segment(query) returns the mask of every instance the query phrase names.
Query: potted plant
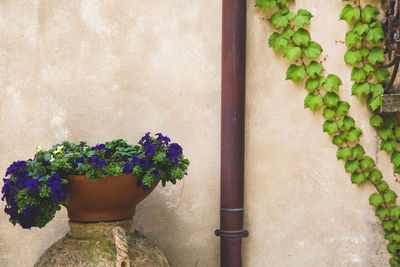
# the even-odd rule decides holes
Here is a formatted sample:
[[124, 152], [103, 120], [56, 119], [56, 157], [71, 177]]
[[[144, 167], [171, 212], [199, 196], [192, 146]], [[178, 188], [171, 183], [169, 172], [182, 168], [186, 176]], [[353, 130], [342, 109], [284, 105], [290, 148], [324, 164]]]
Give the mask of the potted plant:
[[149, 194], [161, 180], [163, 187], [168, 182], [174, 183], [185, 176], [189, 161], [183, 154], [181, 145], [175, 143], [171, 143], [170, 138], [159, 133], [153, 138], [148, 132], [141, 139], [137, 145], [130, 145], [125, 140], [119, 139], [94, 146], [89, 146], [85, 141], [77, 144], [66, 141], [56, 145], [48, 150], [42, 150], [39, 146], [33, 158], [26, 161], [16, 161], [8, 167], [2, 190], [2, 200], [7, 202], [4, 210], [10, 217], [10, 223], [19, 224], [24, 228], [37, 227], [41, 228], [54, 218], [56, 212], [63, 205], [67, 207], [69, 218], [74, 221], [90, 222], [97, 221], [110, 221], [124, 219], [134, 216], [136, 204]]

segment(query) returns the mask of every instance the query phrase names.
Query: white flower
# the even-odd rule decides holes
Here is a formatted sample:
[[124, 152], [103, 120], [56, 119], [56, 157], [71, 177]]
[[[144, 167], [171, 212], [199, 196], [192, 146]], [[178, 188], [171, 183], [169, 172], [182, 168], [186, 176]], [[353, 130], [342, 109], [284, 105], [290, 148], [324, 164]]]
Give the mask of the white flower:
[[55, 160], [56, 159], [52, 156], [54, 155], [51, 155], [50, 162], [54, 162]]
[[57, 150], [52, 153], [57, 154], [58, 153], [63, 154], [63, 150], [62, 152], [63, 146], [57, 146]]
[[36, 147], [36, 152], [41, 152], [42, 150], [41, 146], [37, 146], [39, 147]]

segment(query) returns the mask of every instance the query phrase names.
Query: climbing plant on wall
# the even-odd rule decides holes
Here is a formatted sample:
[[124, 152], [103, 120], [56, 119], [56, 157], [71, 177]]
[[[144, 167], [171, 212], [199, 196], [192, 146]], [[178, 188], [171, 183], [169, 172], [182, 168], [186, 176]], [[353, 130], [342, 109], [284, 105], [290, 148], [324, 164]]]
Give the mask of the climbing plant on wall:
[[[400, 206], [396, 205], [396, 194], [382, 178], [382, 173], [377, 167], [372, 157], [366, 155], [364, 148], [359, 143], [362, 130], [358, 128], [354, 119], [348, 115], [350, 104], [340, 98], [339, 91], [342, 81], [336, 74], [325, 74], [324, 66], [317, 60], [323, 51], [321, 45], [313, 41], [307, 28], [313, 16], [310, 12], [304, 9], [299, 9], [295, 12], [289, 8], [289, 0], [256, 0], [256, 6], [265, 11], [269, 9], [272, 13], [268, 20], [275, 30], [269, 38], [268, 44], [277, 54], [287, 58], [292, 62], [286, 71], [286, 79], [291, 80], [296, 84], [303, 83], [308, 93], [304, 100], [304, 107], [309, 109], [314, 113], [320, 108], [325, 119], [322, 130], [331, 136], [333, 144], [337, 146], [337, 158], [344, 161], [344, 168], [350, 175], [351, 182], [359, 186], [363, 183], [371, 183], [377, 190], [369, 198], [369, 203], [376, 208], [376, 215], [380, 218], [385, 237], [389, 242], [387, 249], [392, 255], [390, 265], [400, 266]], [[347, 2], [339, 17], [351, 24], [351, 30], [346, 33], [345, 40], [348, 49], [344, 56], [344, 60], [352, 66], [351, 78], [354, 82], [352, 89], [352, 94], [360, 98], [367, 98], [366, 105], [372, 111], [376, 111], [382, 104], [383, 84], [390, 74], [388, 70], [382, 67], [384, 60], [384, 51], [382, 47], [384, 36], [381, 23], [377, 18], [380, 9], [370, 5], [362, 6], [360, 1], [342, 0]], [[394, 165], [394, 173], [400, 173], [400, 151], [396, 148], [400, 138], [400, 128], [395, 117], [374, 115], [369, 119], [372, 126], [377, 128], [378, 134], [381, 139], [381, 148], [391, 155], [391, 161]]]

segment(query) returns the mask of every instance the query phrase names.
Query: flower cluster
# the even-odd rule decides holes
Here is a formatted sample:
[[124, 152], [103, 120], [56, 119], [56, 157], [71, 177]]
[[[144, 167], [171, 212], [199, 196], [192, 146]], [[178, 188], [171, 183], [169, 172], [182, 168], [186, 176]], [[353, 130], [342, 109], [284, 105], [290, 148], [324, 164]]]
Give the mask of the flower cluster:
[[[2, 190], [2, 201], [6, 200], [6, 204], [4, 210], [10, 217], [10, 221], [14, 224], [19, 223], [24, 228], [30, 228], [33, 226], [40, 226], [41, 224], [39, 216], [41, 213], [40, 205], [42, 196], [46, 195], [46, 189], [49, 188], [50, 190], [49, 194], [52, 199], [57, 202], [62, 202], [66, 200], [68, 191], [65, 182], [57, 173], [51, 176], [46, 180], [41, 174], [35, 178], [28, 170], [27, 164], [32, 161], [17, 161], [10, 165], [6, 172], [6, 176], [11, 178], [3, 178], [4, 184]], [[54, 217], [55, 210], [54, 213], [49, 215]]]
[[7, 169], [2, 190], [2, 200], [6, 202], [4, 212], [10, 216], [10, 222], [14, 224], [19, 223], [23, 228], [44, 227], [55, 215], [56, 211], [60, 209], [60, 205], [68, 199], [68, 182], [65, 178], [69, 175], [83, 175], [94, 181], [107, 176], [118, 176], [122, 174], [132, 174], [142, 178], [136, 185], [144, 190], [148, 190], [153, 184], [161, 180], [164, 186], [168, 181], [174, 184], [185, 175], [190, 161], [183, 156], [183, 148], [176, 143], [171, 143], [171, 139], [158, 132], [154, 138], [147, 132], [140, 140], [138, 145], [131, 145], [121, 139], [115, 140], [94, 146], [89, 146], [85, 141], [76, 144], [66, 141], [53, 147], [47, 151], [37, 147], [33, 160], [13, 162]]

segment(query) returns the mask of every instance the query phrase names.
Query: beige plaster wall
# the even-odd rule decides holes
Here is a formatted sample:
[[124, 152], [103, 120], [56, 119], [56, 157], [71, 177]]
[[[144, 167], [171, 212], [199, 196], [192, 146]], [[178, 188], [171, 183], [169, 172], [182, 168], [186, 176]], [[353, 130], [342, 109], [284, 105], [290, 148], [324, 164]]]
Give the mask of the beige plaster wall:
[[[120, 1], [2, 0], [0, 5], [0, 174], [14, 160], [31, 158], [36, 146], [48, 147], [65, 139], [73, 141], [86, 140], [94, 144], [116, 138], [124, 138], [133, 144], [147, 131], [165, 133], [183, 145], [185, 154], [192, 160], [188, 177], [176, 186], [160, 187], [138, 207], [134, 226], [160, 245], [174, 266], [219, 266], [219, 241], [213, 234], [219, 225], [220, 65], [221, 1], [208, 0]], [[327, 135], [321, 132], [322, 118], [303, 108], [304, 88], [284, 79], [288, 63], [267, 47], [267, 40], [273, 29], [262, 19], [266, 16], [249, 0], [248, 7], [246, 126], [246, 207], [245, 228], [251, 232], [243, 244], [244, 266], [385, 266], [388, 261], [383, 235], [373, 209], [368, 204], [368, 197], [373, 191], [372, 187], [351, 185], [349, 176], [344, 172], [343, 163], [336, 160], [336, 150]], [[298, 0], [298, 7], [306, 7], [315, 15], [311, 32], [314, 39], [324, 46], [326, 72], [338, 74], [344, 82], [340, 95], [353, 106], [350, 112], [364, 132], [362, 142], [368, 153], [375, 158], [390, 183], [400, 193], [400, 186], [394, 184], [389, 161], [384, 152], [377, 151], [378, 138], [368, 123], [369, 115], [363, 104], [350, 95], [350, 70], [342, 60], [346, 48], [341, 42], [348, 26], [337, 19], [343, 4], [341, 0], [331, 1]], [[31, 266], [44, 250], [68, 231], [66, 213], [63, 209], [45, 229], [23, 230], [10, 224], [4, 213], [0, 212], [0, 267]]]

